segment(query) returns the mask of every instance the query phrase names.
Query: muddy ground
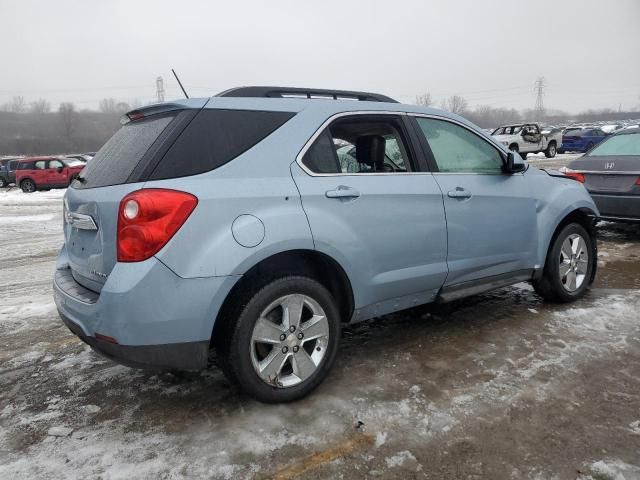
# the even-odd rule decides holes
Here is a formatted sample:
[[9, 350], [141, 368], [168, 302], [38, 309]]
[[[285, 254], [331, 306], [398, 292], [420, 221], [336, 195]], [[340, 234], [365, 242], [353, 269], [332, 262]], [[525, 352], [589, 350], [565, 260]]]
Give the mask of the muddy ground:
[[599, 228], [599, 275], [589, 296], [572, 305], [546, 304], [525, 283], [478, 296], [430, 313], [404, 312], [346, 329], [335, 370], [313, 395], [292, 405], [266, 406], [250, 400], [228, 384], [217, 368], [181, 376], [135, 370], [113, 364], [92, 352], [63, 326], [55, 313], [50, 284], [56, 251], [61, 243], [61, 190], [28, 195], [13, 191], [0, 193], [0, 478], [123, 478], [280, 478], [331, 479], [335, 478], [522, 479], [640, 479], [640, 226], [601, 224]]

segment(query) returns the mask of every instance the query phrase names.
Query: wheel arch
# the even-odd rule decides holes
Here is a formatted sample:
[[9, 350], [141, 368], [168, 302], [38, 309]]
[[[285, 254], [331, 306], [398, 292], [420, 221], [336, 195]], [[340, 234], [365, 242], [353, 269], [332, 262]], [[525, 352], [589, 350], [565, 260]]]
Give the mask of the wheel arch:
[[261, 260], [247, 270], [231, 289], [225, 298], [214, 322], [212, 334], [212, 341], [217, 338], [226, 337], [225, 329], [229, 327], [243, 300], [249, 298], [264, 285], [278, 278], [293, 275], [301, 275], [310, 277], [319, 282], [329, 290], [338, 304], [342, 322], [347, 323], [351, 319], [354, 309], [354, 297], [352, 284], [345, 270], [340, 263], [328, 255], [317, 250], [301, 249], [294, 249], [276, 253]]
[[[549, 239], [546, 243], [544, 262], [546, 263], [547, 257], [552, 246], [562, 229], [567, 225], [573, 223], [577, 223], [584, 227], [591, 235], [593, 240], [594, 256], [596, 259], [590, 280], [592, 281], [595, 276], [597, 263], [597, 245], [595, 229], [595, 222], [598, 217], [598, 213], [589, 207], [583, 206], [572, 209], [562, 217], [557, 223]], [[539, 278], [543, 275], [544, 265], [535, 273], [535, 278]]]
[[19, 181], [16, 182], [19, 187], [21, 187], [23, 182], [27, 180], [31, 181], [34, 185], [34, 186], [37, 190], [38, 185], [36, 181], [31, 177], [29, 176], [24, 176], [26, 177], [22, 177]]

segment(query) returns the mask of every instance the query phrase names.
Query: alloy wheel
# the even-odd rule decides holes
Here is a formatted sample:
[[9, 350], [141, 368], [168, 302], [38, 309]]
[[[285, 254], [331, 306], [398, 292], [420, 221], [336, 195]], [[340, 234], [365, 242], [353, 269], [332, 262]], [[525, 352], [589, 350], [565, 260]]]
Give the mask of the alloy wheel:
[[330, 339], [329, 324], [325, 313], [320, 304], [308, 296], [300, 294], [291, 294], [279, 298], [265, 308], [255, 323], [251, 337], [251, 360], [254, 370], [264, 383], [281, 388], [293, 387], [310, 378], [317, 370], [325, 356]]
[[572, 234], [567, 237], [563, 243], [560, 251], [559, 266], [559, 275], [562, 286], [569, 292], [574, 292], [580, 288], [585, 281], [588, 270], [589, 262], [589, 254], [585, 240], [580, 234]]

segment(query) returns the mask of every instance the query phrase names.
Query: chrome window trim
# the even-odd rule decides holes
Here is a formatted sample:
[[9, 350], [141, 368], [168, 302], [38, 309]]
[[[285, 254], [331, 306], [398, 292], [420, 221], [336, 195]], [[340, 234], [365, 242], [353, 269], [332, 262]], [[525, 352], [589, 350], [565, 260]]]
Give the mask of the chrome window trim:
[[305, 154], [315, 141], [333, 121], [340, 118], [361, 115], [376, 115], [380, 116], [385, 115], [399, 117], [406, 117], [408, 113], [401, 111], [370, 111], [357, 111], [341, 112], [331, 116], [321, 124], [321, 125], [304, 145], [296, 157], [295, 163], [308, 175], [314, 177], [327, 177], [366, 176], [384, 176], [391, 175], [395, 176], [412, 175], [419, 175], [432, 174], [432, 172], [420, 172], [416, 171], [406, 172], [374, 172], [352, 173], [347, 172], [333, 173], [317, 173], [312, 171], [305, 166], [302, 160]]
[[[504, 162], [503, 154], [506, 153], [498, 142], [493, 140], [492, 138], [486, 138], [463, 123], [454, 119], [447, 117], [429, 114], [413, 113], [409, 113], [406, 115], [416, 118], [424, 118], [444, 121], [455, 124], [467, 130], [497, 150]], [[484, 172], [439, 172], [432, 172], [433, 175], [505, 175], [506, 173], [502, 171], [494, 173]], [[523, 175], [525, 172], [518, 172], [517, 175]], [[515, 174], [507, 174], [511, 176]]]

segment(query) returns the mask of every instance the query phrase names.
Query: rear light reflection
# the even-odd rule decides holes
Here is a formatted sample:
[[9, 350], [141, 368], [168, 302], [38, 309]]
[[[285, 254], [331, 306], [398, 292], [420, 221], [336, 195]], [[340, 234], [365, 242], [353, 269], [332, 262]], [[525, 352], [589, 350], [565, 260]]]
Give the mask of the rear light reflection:
[[571, 169], [567, 167], [562, 167], [559, 171], [569, 178], [570, 178], [577, 181], [581, 183], [585, 183], [585, 175], [582, 173]]
[[103, 335], [99, 333], [95, 333], [94, 337], [98, 340], [109, 343], [118, 345], [118, 341], [114, 338], [106, 335]]

